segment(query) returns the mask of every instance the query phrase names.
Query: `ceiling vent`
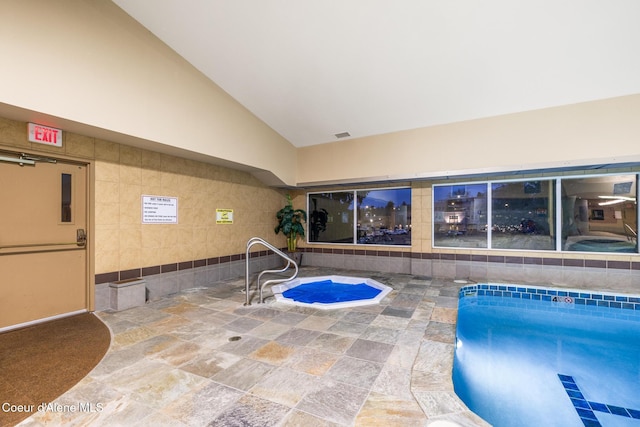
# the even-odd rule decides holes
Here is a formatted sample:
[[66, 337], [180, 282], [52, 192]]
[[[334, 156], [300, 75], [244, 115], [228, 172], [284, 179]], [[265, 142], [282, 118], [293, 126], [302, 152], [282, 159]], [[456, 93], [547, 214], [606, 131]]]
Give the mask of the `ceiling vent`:
[[351, 136], [349, 132], [343, 132], [335, 134], [335, 137], [339, 139], [341, 138], [345, 138]]

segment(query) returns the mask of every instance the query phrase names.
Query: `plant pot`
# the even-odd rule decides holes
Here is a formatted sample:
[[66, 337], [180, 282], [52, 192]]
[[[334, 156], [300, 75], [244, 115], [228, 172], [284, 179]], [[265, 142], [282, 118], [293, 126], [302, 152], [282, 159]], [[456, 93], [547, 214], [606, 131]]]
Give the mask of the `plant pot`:
[[286, 254], [298, 264], [298, 266], [302, 266], [301, 265], [303, 253], [298, 251], [294, 252], [289, 252]]

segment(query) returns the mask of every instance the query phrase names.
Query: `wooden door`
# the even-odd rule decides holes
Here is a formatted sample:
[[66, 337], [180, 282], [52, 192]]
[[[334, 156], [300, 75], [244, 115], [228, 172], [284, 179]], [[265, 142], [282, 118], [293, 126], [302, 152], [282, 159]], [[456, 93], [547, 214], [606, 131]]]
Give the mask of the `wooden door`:
[[0, 330], [89, 309], [86, 232], [87, 228], [87, 165], [42, 159], [33, 165], [20, 165], [16, 163], [0, 162]]

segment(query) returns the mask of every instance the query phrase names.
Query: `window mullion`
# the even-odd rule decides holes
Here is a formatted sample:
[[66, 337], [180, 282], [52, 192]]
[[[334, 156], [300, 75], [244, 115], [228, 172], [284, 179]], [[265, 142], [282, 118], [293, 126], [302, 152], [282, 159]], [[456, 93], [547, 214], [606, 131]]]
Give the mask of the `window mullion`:
[[487, 248], [490, 249], [492, 248], [492, 239], [493, 219], [492, 206], [493, 208], [492, 183], [488, 181], [487, 186], [487, 224], [488, 222], [487, 229]]
[[562, 217], [563, 213], [562, 192], [562, 178], [557, 178], [556, 181], [555, 202], [556, 202], [555, 210], [556, 232], [556, 243], [555, 252], [562, 252], [562, 242], [563, 224]]

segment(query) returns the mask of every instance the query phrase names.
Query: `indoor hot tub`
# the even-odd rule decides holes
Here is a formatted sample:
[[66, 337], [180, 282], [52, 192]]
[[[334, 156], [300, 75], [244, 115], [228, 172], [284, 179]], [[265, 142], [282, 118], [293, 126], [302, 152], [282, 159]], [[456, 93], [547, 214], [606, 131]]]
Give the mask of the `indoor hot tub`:
[[311, 307], [321, 309], [332, 309], [377, 304], [393, 289], [371, 278], [366, 278], [333, 275], [299, 278], [271, 287], [277, 302], [294, 305]]

